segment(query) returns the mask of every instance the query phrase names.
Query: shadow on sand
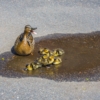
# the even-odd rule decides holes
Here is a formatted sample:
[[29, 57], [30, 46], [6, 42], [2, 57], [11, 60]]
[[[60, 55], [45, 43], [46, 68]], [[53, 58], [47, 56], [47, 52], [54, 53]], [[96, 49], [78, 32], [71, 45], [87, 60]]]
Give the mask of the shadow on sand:
[[[0, 75], [3, 77], [14, 78], [19, 77], [17, 78], [26, 77], [38, 77], [56, 80], [57, 81], [100, 81], [100, 32], [98, 31], [99, 32], [94, 32], [86, 34], [54, 34], [41, 37], [35, 38], [36, 42], [34, 53], [34, 55], [22, 56], [15, 55], [15, 54], [13, 51], [13, 46], [11, 50], [12, 52], [5, 52], [0, 55]], [[65, 53], [62, 58], [62, 64], [60, 65], [48, 67], [44, 67], [37, 69], [33, 71], [24, 71], [25, 65], [32, 62], [39, 56], [38, 51], [40, 47], [46, 47], [52, 50], [56, 48], [60, 48], [64, 49]]]

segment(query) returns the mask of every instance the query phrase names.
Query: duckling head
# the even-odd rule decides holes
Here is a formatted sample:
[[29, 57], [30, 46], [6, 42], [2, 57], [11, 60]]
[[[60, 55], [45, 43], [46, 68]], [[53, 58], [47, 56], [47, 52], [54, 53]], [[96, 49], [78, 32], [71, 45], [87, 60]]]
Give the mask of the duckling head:
[[59, 64], [63, 61], [62, 60], [60, 57], [56, 57], [58, 58], [55, 58], [53, 63], [54, 65]]
[[58, 52], [60, 56], [64, 54], [65, 53], [63, 49], [58, 49]]
[[28, 64], [27, 66], [26, 64], [26, 70], [30, 71], [34, 69], [33, 68], [32, 64]]
[[43, 48], [41, 48], [40, 47], [39, 52], [41, 52], [45, 49]]
[[54, 50], [53, 55], [53, 56], [57, 57], [55, 56], [59, 56], [59, 54], [58, 50]]
[[51, 59], [54, 59], [56, 57], [52, 55], [48, 57]]
[[44, 59], [48, 59], [46, 58], [50, 57], [51, 54], [49, 52], [45, 54], [42, 56]]
[[42, 57], [38, 58], [37, 57], [37, 62], [41, 63], [42, 61]]
[[62, 49], [55, 49], [53, 53], [54, 56], [60, 56], [64, 54], [64, 50]]
[[40, 48], [39, 53], [44, 55], [45, 54], [49, 53], [51, 51], [47, 48]]
[[52, 64], [54, 61], [55, 57], [54, 56], [50, 56], [48, 59], [48, 64]]
[[39, 58], [41, 59], [41, 63], [44, 64], [48, 63], [47, 62], [48, 57], [41, 56], [43, 57]]

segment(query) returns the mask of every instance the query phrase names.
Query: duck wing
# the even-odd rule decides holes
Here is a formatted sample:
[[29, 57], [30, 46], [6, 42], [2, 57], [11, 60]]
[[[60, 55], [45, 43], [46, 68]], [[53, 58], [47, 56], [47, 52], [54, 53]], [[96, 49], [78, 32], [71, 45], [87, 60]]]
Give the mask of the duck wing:
[[34, 42], [33, 37], [31, 33], [29, 33], [27, 37], [27, 41], [29, 45], [30, 46], [34, 44]]
[[17, 37], [17, 38], [15, 42], [15, 45], [17, 45], [22, 41], [23, 37], [23, 33], [21, 34]]
[[32, 44], [33, 41], [33, 37], [31, 33], [29, 33], [27, 37], [27, 38]]

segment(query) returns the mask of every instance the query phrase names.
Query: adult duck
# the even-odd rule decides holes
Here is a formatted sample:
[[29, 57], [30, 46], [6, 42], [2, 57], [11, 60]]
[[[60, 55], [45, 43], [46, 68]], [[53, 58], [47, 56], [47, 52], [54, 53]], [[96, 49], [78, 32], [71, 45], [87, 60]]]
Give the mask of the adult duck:
[[34, 33], [35, 34], [34, 30], [38, 28], [33, 28], [29, 25], [26, 25], [24, 31], [24, 33], [20, 34], [17, 38], [14, 45], [14, 52], [15, 50], [16, 54], [21, 55], [28, 55], [32, 53], [33, 53], [35, 42], [31, 33]]

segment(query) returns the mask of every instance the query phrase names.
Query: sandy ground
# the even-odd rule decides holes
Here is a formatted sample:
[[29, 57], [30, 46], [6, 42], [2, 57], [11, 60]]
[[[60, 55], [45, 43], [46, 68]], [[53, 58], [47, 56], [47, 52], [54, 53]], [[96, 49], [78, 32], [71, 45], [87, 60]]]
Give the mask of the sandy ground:
[[[57, 0], [59, 1], [53, 0], [8, 0], [0, 0], [0, 43], [1, 47], [0, 48], [0, 52], [1, 54], [5, 52], [10, 50], [13, 45], [16, 38], [19, 34], [23, 32], [24, 27], [26, 24], [30, 24], [31, 26], [39, 28], [35, 31], [39, 34], [34, 36], [35, 37], [42, 36], [44, 35], [56, 33], [74, 33], [72, 34], [79, 33], [85, 33], [100, 30], [100, 1], [98, 0], [92, 1], [94, 0]], [[51, 80], [40, 78], [38, 77], [10, 78], [0, 76], [0, 96], [1, 100], [62, 100], [98, 100], [100, 97], [100, 91], [99, 86], [100, 88], [100, 82], [92, 81], [94, 82], [58, 82]]]

